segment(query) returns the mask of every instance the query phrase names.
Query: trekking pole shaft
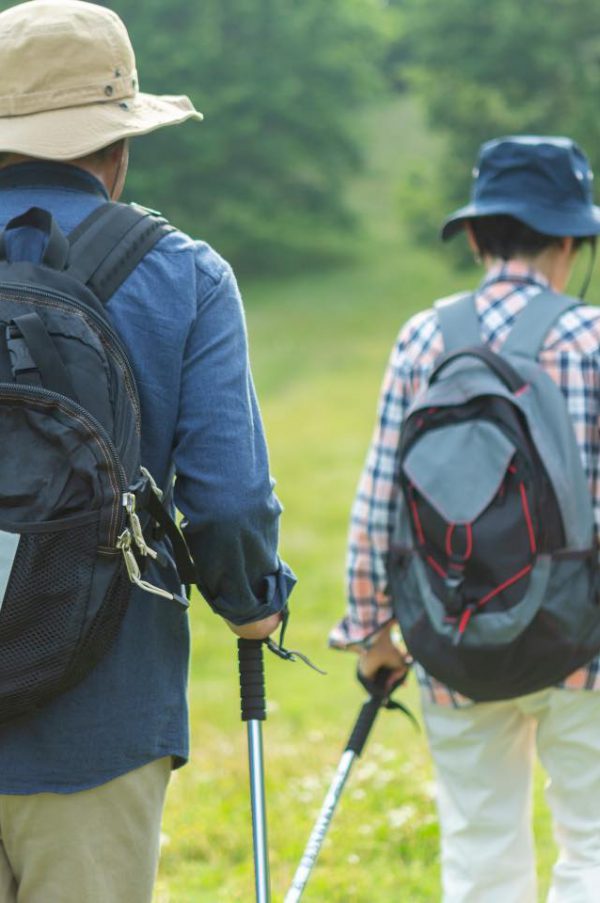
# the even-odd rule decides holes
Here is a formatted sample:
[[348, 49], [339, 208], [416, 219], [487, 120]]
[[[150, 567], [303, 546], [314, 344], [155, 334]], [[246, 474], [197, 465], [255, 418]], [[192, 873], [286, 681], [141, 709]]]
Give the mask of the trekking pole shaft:
[[268, 854], [267, 827], [264, 782], [264, 771], [261, 721], [266, 720], [266, 705], [264, 681], [263, 650], [263, 642], [256, 640], [246, 640], [239, 638], [238, 643], [238, 653], [240, 684], [241, 718], [247, 725], [254, 859], [255, 889], [257, 903], [270, 903], [270, 884]]
[[362, 752], [383, 700], [372, 696], [361, 708], [336, 772], [306, 846], [303, 855], [285, 899], [283, 903], [296, 903], [300, 900], [316, 861], [354, 761]]
[[346, 750], [340, 762], [306, 846], [300, 863], [295, 874], [291, 885], [285, 897], [284, 903], [296, 903], [300, 900], [316, 861], [346, 782], [356, 755], [352, 750]]
[[268, 853], [266, 809], [265, 801], [262, 733], [260, 721], [254, 720], [248, 722], [247, 727], [252, 817], [255, 884], [256, 903], [270, 903], [270, 883]]

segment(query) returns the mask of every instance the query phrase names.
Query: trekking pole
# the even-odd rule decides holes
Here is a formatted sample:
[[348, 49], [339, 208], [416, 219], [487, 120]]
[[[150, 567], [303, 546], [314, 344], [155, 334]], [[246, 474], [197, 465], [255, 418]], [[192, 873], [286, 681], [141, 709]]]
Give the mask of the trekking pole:
[[265, 803], [262, 728], [261, 722], [266, 719], [266, 708], [263, 659], [263, 641], [238, 638], [238, 653], [241, 707], [241, 718], [247, 725], [253, 840], [254, 868], [256, 903], [270, 903], [270, 886], [268, 852], [266, 810]]
[[307, 843], [301, 860], [283, 903], [299, 903], [324, 841], [338, 803], [353, 765], [355, 759], [361, 755], [381, 706], [403, 710], [414, 722], [414, 717], [406, 707], [389, 699], [390, 693], [405, 680], [405, 675], [388, 691], [384, 690], [392, 670], [387, 668], [380, 668], [372, 681], [359, 678], [363, 684], [369, 688], [370, 697], [362, 706], [347, 743], [334, 777], [331, 783], [323, 804]]

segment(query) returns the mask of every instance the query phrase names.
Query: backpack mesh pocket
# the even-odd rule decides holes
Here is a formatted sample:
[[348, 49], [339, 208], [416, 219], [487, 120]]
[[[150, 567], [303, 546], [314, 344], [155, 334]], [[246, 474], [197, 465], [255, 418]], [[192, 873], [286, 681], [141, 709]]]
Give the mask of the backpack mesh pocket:
[[98, 544], [98, 518], [93, 521], [66, 528], [61, 524], [21, 535], [0, 613], [0, 721], [35, 707], [59, 690], [76, 648], [87, 617]]

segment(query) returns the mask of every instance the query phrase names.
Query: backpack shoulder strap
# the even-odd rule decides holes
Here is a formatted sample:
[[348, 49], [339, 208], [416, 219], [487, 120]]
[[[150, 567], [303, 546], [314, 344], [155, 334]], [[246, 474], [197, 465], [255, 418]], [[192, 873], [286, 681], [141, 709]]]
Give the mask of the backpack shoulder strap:
[[445, 351], [452, 351], [464, 347], [482, 344], [481, 343], [478, 315], [475, 304], [475, 295], [470, 293], [453, 296], [437, 301], [434, 306], [442, 333]]
[[164, 218], [154, 212], [133, 204], [129, 205], [110, 202], [98, 206], [69, 236], [70, 250], [67, 272], [88, 286], [104, 305], [147, 253], [151, 250], [161, 237], [174, 229]]
[[559, 317], [568, 310], [582, 303], [579, 299], [547, 290], [543, 290], [527, 301], [526, 305], [517, 317], [503, 346], [502, 353], [520, 354], [536, 360], [546, 336]]

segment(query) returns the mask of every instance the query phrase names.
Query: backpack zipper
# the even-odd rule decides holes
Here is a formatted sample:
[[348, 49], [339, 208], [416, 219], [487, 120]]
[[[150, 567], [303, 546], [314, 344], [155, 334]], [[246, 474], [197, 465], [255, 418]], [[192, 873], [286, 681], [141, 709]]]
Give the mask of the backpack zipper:
[[99, 448], [110, 472], [115, 478], [114, 484], [117, 489], [108, 534], [108, 544], [111, 549], [115, 549], [125, 518], [125, 512], [122, 501], [128, 487], [126, 474], [119, 458], [119, 454], [111, 438], [102, 425], [82, 406], [60, 394], [41, 387], [10, 383], [0, 382], [0, 399], [12, 399], [22, 402], [46, 399], [72, 418], [80, 421], [91, 432], [91, 437]]
[[124, 347], [120, 339], [108, 320], [104, 318], [90, 307], [69, 296], [55, 293], [32, 286], [25, 288], [21, 285], [10, 283], [1, 283], [0, 290], [6, 299], [20, 303], [27, 302], [29, 295], [33, 295], [47, 306], [61, 309], [71, 314], [74, 310], [85, 319], [90, 319], [94, 325], [94, 330], [120, 366], [123, 372], [126, 391], [134, 408], [136, 433], [141, 435], [141, 421], [140, 404], [134, 375]]

